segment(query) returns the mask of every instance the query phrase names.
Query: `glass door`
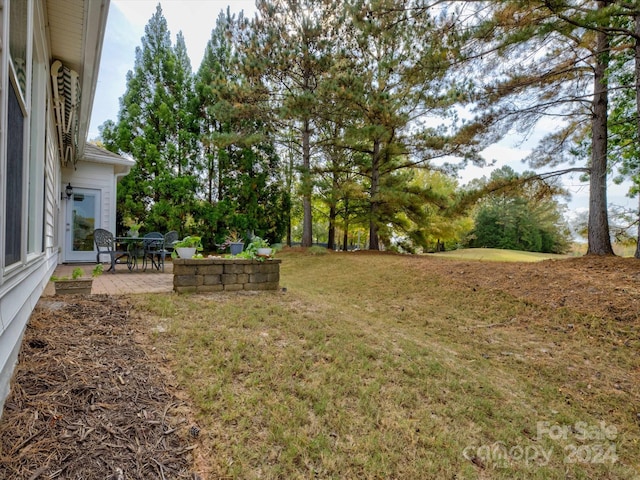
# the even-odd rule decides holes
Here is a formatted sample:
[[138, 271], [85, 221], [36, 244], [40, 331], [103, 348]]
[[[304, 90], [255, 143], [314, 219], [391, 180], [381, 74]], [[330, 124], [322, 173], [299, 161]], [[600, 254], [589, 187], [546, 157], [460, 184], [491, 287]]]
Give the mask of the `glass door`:
[[96, 252], [93, 237], [93, 232], [98, 226], [100, 207], [100, 190], [74, 188], [71, 196], [67, 201], [67, 207], [65, 232], [66, 242], [66, 253], [65, 257], [66, 261], [91, 262], [96, 262]]

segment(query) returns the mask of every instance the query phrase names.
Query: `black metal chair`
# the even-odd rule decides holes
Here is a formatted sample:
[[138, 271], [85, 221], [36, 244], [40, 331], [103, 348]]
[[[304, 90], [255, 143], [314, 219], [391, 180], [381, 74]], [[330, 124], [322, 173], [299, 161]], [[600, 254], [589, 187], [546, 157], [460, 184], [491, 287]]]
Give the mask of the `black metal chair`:
[[129, 259], [129, 252], [116, 249], [116, 243], [114, 235], [109, 230], [99, 228], [94, 230], [94, 241], [97, 251], [96, 262], [101, 264], [100, 257], [101, 254], [109, 255], [110, 259], [110, 267], [108, 270], [115, 274], [115, 266], [121, 258], [125, 257]]
[[174, 243], [179, 240], [179, 235], [177, 231], [170, 231], [164, 235], [164, 248], [166, 252], [167, 255], [171, 255], [174, 249]]
[[148, 261], [151, 261], [151, 265], [158, 270], [162, 269], [164, 273], [164, 261], [167, 253], [164, 247], [164, 235], [159, 232], [152, 232], [145, 235], [142, 240], [143, 242], [143, 271], [146, 271]]

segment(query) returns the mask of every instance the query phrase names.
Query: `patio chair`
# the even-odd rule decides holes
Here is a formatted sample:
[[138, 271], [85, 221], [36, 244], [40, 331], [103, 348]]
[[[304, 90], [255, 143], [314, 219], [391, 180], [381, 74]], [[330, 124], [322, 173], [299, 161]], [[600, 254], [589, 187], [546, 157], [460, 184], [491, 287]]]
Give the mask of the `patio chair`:
[[171, 253], [174, 249], [174, 243], [179, 240], [179, 236], [178, 232], [174, 230], [175, 231], [170, 231], [164, 235], [164, 248], [166, 252], [167, 255], [171, 255]]
[[116, 247], [115, 237], [110, 231], [100, 228], [94, 230], [94, 242], [97, 250], [96, 263], [101, 263], [100, 259], [100, 255], [103, 254], [109, 255], [110, 259], [110, 268], [106, 270], [115, 273], [115, 266], [121, 258], [125, 257], [129, 260], [129, 255], [128, 251], [118, 250]]
[[143, 271], [146, 271], [148, 261], [151, 261], [151, 265], [158, 270], [162, 269], [164, 273], [164, 261], [167, 253], [164, 247], [164, 235], [159, 232], [152, 232], [147, 234], [143, 238]]

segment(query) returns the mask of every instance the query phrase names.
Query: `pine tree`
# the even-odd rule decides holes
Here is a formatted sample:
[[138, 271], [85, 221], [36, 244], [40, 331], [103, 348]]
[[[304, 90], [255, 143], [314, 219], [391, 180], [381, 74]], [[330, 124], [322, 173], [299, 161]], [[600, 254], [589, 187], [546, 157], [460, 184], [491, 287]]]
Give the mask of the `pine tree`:
[[284, 234], [285, 215], [288, 197], [283, 187], [279, 157], [271, 140], [269, 120], [252, 109], [253, 88], [249, 83], [241, 67], [245, 61], [244, 53], [240, 47], [242, 35], [250, 35], [250, 26], [241, 13], [237, 18], [228, 11], [218, 17], [197, 76], [197, 87], [201, 125], [201, 137], [204, 155], [203, 167], [206, 183], [203, 187], [208, 203], [209, 230], [216, 232], [215, 243], [222, 243], [227, 230], [236, 230], [247, 236], [255, 234], [274, 242], [280, 242]]
[[[606, 188], [607, 174], [607, 103], [608, 99], [607, 70], [610, 55], [608, 30], [611, 20], [612, 2], [580, 0], [551, 2], [535, 2], [513, 0], [501, 2], [485, 2], [484, 6], [490, 6], [491, 17], [480, 24], [475, 38], [483, 38], [488, 42], [478, 50], [478, 43], [467, 43], [467, 57], [486, 64], [493, 70], [492, 81], [486, 85], [479, 105], [489, 111], [489, 117], [529, 130], [543, 117], [564, 119], [557, 130], [542, 141], [530, 157], [532, 166], [557, 165], [565, 160], [573, 164], [577, 159], [575, 153], [581, 153], [586, 166], [568, 170], [587, 170], [590, 177], [589, 254], [612, 255], [607, 212]], [[590, 143], [586, 149], [577, 148], [587, 137]]]
[[141, 40], [142, 46], [136, 48], [136, 57], [133, 71], [127, 72], [127, 89], [122, 98], [117, 123], [108, 122], [103, 125], [102, 133], [106, 145], [137, 160], [129, 175], [123, 179], [118, 189], [119, 213], [144, 223], [147, 230], [177, 230], [184, 234], [185, 226], [192, 217], [197, 182], [191, 167], [191, 163], [196, 153], [195, 141], [197, 132], [192, 109], [194, 105], [191, 67], [187, 56], [183, 38], [179, 33], [176, 48], [172, 47], [170, 34], [160, 4], [144, 29], [146, 34]]
[[611, 147], [609, 153], [609, 161], [612, 166], [617, 166], [619, 174], [617, 181], [621, 182], [628, 177], [633, 183], [628, 195], [638, 197], [638, 209], [634, 219], [630, 223], [639, 226], [637, 233], [635, 257], [640, 259], [640, 150], [639, 146], [640, 138], [640, 7], [627, 1], [617, 2], [620, 8], [612, 46], [613, 58], [609, 76], [612, 83], [611, 106], [611, 113], [609, 121], [609, 136]]
[[[431, 16], [433, 9], [421, 3], [390, 0], [352, 1], [347, 10], [348, 15], [335, 58], [332, 79], [328, 84], [329, 93], [323, 93], [323, 98], [331, 98], [336, 112], [330, 116], [343, 125], [344, 135], [340, 141], [343, 147], [361, 153], [358, 174], [366, 179], [369, 196], [368, 224], [370, 249], [377, 250], [393, 236], [391, 230], [402, 224], [397, 217], [415, 212], [409, 186], [412, 175], [405, 172], [415, 168], [433, 169], [440, 158], [449, 156], [456, 157], [463, 163], [467, 161], [483, 162], [478, 153], [487, 133], [483, 125], [473, 121], [457, 122], [452, 109], [458, 99], [456, 85], [452, 87], [447, 75], [449, 50], [444, 40], [450, 27], [450, 20], [446, 15], [437, 21]], [[442, 122], [438, 127], [426, 127], [421, 121], [428, 117], [437, 118]]]
[[473, 183], [473, 187], [483, 189], [489, 193], [480, 201], [475, 213], [475, 228], [471, 235], [471, 246], [553, 253], [563, 253], [568, 249], [570, 236], [568, 227], [562, 215], [562, 208], [555, 197], [567, 193], [556, 185], [540, 181], [534, 172], [515, 173], [512, 168], [505, 166], [493, 172], [488, 180], [483, 178]]
[[278, 109], [278, 117], [297, 130], [301, 149], [301, 158], [297, 165], [301, 181], [300, 185], [303, 209], [302, 245], [307, 247], [312, 245], [312, 194], [313, 190], [312, 163], [314, 116], [318, 102], [316, 93], [331, 60], [330, 41], [333, 29], [339, 23], [340, 3], [332, 0], [317, 1], [313, 0], [259, 0], [256, 4], [259, 15], [254, 23], [255, 35], [248, 51], [248, 71], [263, 82], [269, 93], [264, 102]]

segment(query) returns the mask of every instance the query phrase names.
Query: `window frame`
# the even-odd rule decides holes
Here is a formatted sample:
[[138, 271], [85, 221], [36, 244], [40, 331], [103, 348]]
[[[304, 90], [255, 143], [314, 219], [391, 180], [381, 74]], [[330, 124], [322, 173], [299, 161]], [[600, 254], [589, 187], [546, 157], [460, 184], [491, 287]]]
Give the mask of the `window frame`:
[[[25, 60], [25, 84], [23, 92], [18, 79], [11, 53], [9, 48], [3, 48], [0, 57], [1, 92], [0, 101], [3, 126], [0, 144], [0, 174], [5, 181], [0, 198], [0, 262], [1, 274], [0, 283], [4, 283], [5, 279], [23, 268], [27, 264], [28, 236], [28, 226], [25, 220], [29, 218], [29, 188], [30, 162], [31, 100], [32, 64], [34, 44], [34, 2], [28, 0], [27, 5]], [[23, 116], [22, 173], [22, 180], [19, 193], [21, 197], [20, 226], [19, 232], [20, 238], [20, 247], [17, 260], [7, 265], [7, 210], [12, 207], [11, 199], [7, 198], [6, 183], [8, 176], [8, 113], [9, 96], [12, 89], [15, 94]], [[11, 1], [4, 0], [4, 5], [0, 12], [0, 37], [4, 45], [9, 45], [10, 37]]]
[[44, 32], [44, 28], [36, 28], [42, 19], [33, 12], [32, 17], [33, 28], [30, 70], [29, 75], [31, 84], [29, 101], [30, 107], [28, 158], [26, 186], [27, 190], [26, 196], [27, 200], [26, 210], [27, 214], [26, 250], [28, 262], [41, 257], [45, 251], [44, 247], [45, 195], [46, 186], [45, 181], [46, 135], [46, 118], [48, 110], [48, 87], [50, 80], [50, 74], [47, 64], [45, 45], [46, 41], [40, 32]]

